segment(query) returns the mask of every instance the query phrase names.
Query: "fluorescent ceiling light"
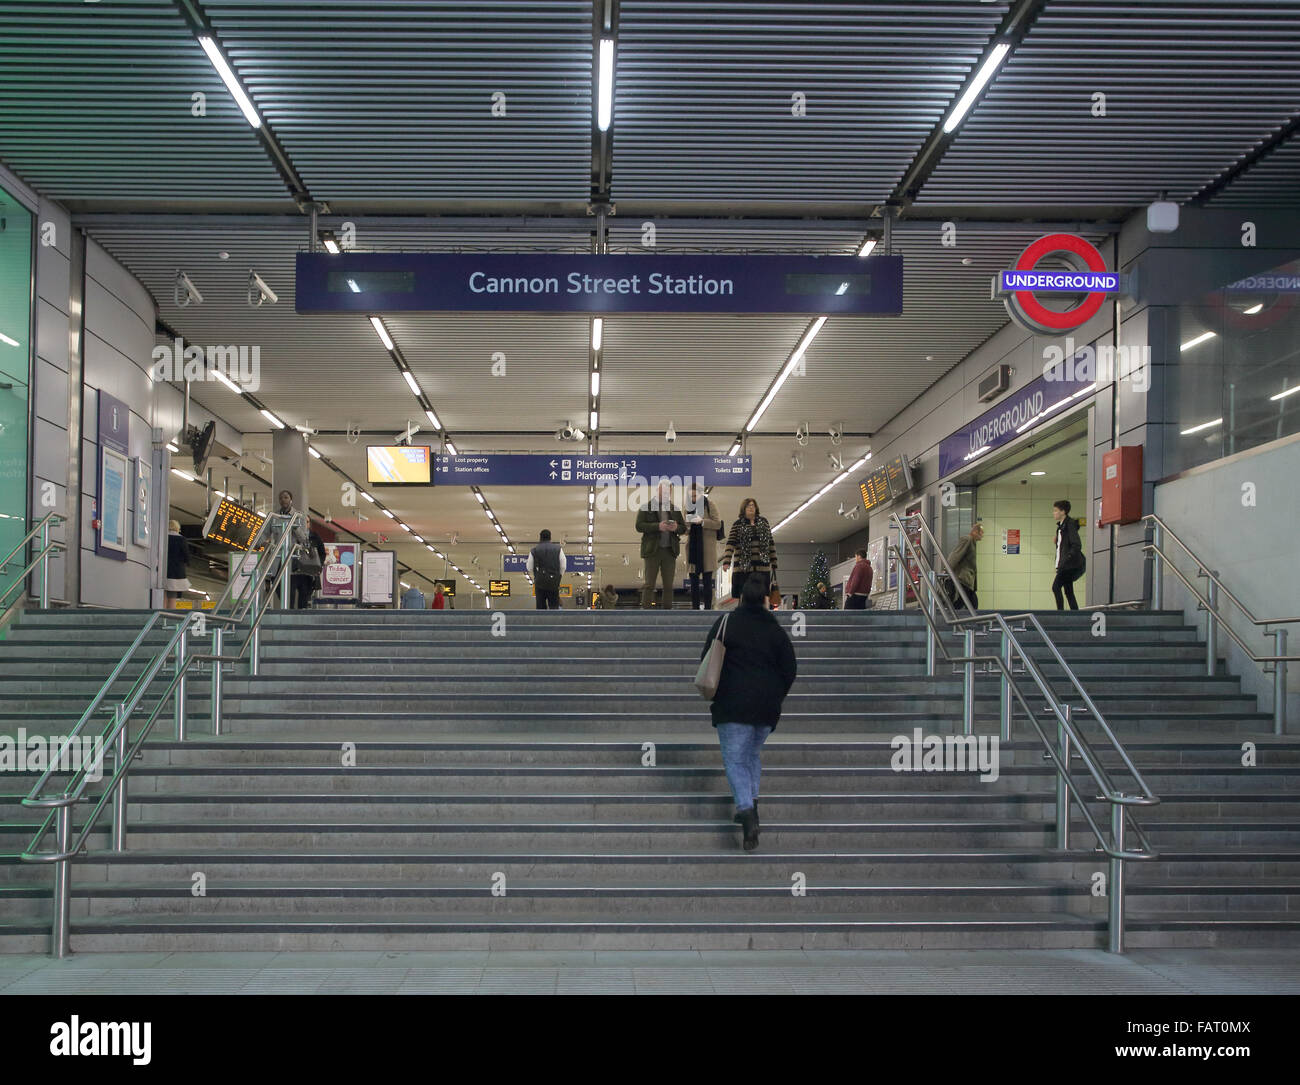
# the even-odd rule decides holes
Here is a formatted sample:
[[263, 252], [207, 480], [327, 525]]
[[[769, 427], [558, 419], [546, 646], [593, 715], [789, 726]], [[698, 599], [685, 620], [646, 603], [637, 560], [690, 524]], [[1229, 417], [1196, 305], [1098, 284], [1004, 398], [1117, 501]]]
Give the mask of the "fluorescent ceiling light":
[[456, 449], [453, 443], [450, 440], [445, 444], [449, 454], [454, 455], [458, 454]]
[[594, 505], [594, 491], [589, 491], [588, 497], [588, 501], [589, 505]]
[[394, 345], [381, 319], [377, 316], [373, 316], [369, 319], [385, 348], [390, 351], [394, 349]]
[[590, 430], [595, 431], [598, 427], [598, 413], [595, 409], [590, 412]]
[[360, 493], [363, 498], [372, 503], [374, 503], [374, 498], [366, 492], [362, 491]]
[[598, 66], [598, 108], [597, 121], [599, 130], [603, 132], [609, 129], [612, 118], [612, 99], [614, 56], [614, 43], [612, 39], [602, 38], [599, 43]]
[[598, 317], [593, 319], [592, 324], [592, 350], [600, 350], [603, 342], [603, 318]]
[[323, 239], [324, 248], [331, 254], [339, 254], [341, 250], [335, 238], [331, 236]]
[[286, 424], [280, 420], [272, 413], [266, 409], [261, 409], [260, 413], [270, 422], [279, 429], [286, 429]]
[[437, 553], [433, 546], [426, 543], [426, 549], [433, 553]]
[[981, 91], [991, 78], [1009, 51], [1010, 45], [1006, 43], [999, 43], [992, 51], [969, 88], [956, 105], [943, 125], [943, 132], [951, 133], [960, 123]]
[[354, 279], [349, 278], [346, 281], [350, 289], [354, 292], [361, 292], [361, 288], [359, 287]]
[[405, 523], [399, 522], [399, 526], [403, 530], [409, 532], [412, 530]]
[[403, 370], [403, 376], [414, 394], [418, 397], [421, 393], [419, 386], [412, 374], [409, 370]]
[[251, 126], [256, 129], [261, 127], [262, 121], [255, 108], [240, 86], [228, 64], [213, 40], [207, 36], [199, 36], [197, 40]]
[[1296, 386], [1269, 397], [1271, 401], [1279, 401], [1292, 395], [1300, 392], [1300, 384], [1296, 385]]
[[425, 543], [423, 537], [413, 533], [413, 538], [420, 543]]
[[223, 372], [217, 367], [212, 370], [213, 375], [222, 383], [237, 394], [243, 395], [242, 389], [236, 384]]
[[747, 432], [752, 431], [776, 395], [827, 319], [824, 315], [816, 319], [791, 356], [771, 389], [767, 394], [745, 427]]
[[1191, 435], [1222, 424], [1224, 418], [1220, 418], [1197, 425], [1185, 430], [1181, 431], [1181, 435]]
[[480, 504], [483, 505], [485, 504], [485, 500], [483, 496], [480, 492], [474, 491], [474, 495]]
[[1264, 303], [1260, 302], [1249, 308], [1243, 310], [1244, 315], [1254, 315], [1262, 311]]
[[382, 509], [383, 514], [389, 518], [395, 519], [395, 515], [390, 511], [386, 509]]
[[489, 519], [495, 520], [495, 516], [493, 512], [490, 508], [485, 508], [485, 511]]
[[198, 482], [198, 479], [193, 475], [187, 472], [173, 468], [172, 473], [185, 480], [191, 482]]
[[729, 457], [734, 456], [739, 450], [741, 446], [741, 442], [735, 442], [727, 454]]
[[875, 238], [868, 238], [863, 244], [857, 254], [860, 257], [865, 257], [871, 254], [879, 241]]
[[308, 450], [311, 455], [318, 460], [322, 458], [321, 453], [312, 446], [308, 446]]
[[1036, 471], [1031, 471], [1030, 474], [1032, 476], [1045, 476], [1047, 472], [1040, 470]]
[[426, 409], [426, 415], [435, 429], [440, 429], [442, 428], [436, 414], [430, 409]]
[[1215, 337], [1217, 335], [1212, 331], [1208, 331], [1188, 341], [1181, 344], [1180, 351], [1186, 351], [1206, 341]]
[[174, 442], [170, 442], [166, 445], [168, 450], [173, 453], [179, 453], [180, 449]]
[[600, 383], [600, 373], [594, 370], [591, 374], [591, 394], [594, 398], [599, 395]]
[[22, 345], [18, 341], [0, 332], [0, 340], [9, 345], [16, 347], [20, 347]]
[[400, 585], [401, 587], [410, 589], [411, 585], [407, 582], [401, 580]]

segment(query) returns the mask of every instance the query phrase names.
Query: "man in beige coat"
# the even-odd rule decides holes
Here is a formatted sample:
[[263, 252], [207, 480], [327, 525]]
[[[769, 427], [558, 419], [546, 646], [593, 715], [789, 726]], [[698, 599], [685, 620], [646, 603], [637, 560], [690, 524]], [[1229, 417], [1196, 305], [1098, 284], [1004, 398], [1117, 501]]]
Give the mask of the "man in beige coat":
[[[714, 596], [714, 577], [717, 566], [717, 553], [718, 533], [722, 526], [722, 517], [708, 497], [700, 492], [694, 480], [690, 485], [685, 511], [688, 526], [687, 557], [692, 609], [711, 609]], [[701, 592], [701, 578], [704, 586]]]

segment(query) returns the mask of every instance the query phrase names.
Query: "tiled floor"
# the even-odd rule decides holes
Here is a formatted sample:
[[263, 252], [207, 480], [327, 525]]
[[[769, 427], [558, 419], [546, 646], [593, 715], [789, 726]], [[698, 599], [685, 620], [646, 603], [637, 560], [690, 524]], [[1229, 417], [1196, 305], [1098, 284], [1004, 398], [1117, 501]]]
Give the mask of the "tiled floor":
[[1221, 950], [1136, 950], [1121, 958], [1096, 950], [1028, 951], [930, 951], [538, 952], [142, 953], [77, 955], [61, 962], [41, 956], [0, 956], [0, 994], [170, 994], [232, 993], [519, 994], [997, 994], [1300, 994], [1300, 950], [1225, 949]]

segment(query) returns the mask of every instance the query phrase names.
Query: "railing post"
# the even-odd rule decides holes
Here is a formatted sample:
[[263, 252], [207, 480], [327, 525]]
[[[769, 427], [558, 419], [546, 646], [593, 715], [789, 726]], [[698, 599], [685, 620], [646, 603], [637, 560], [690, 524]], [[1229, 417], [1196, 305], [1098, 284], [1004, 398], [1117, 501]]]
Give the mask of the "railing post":
[[[1109, 952], [1122, 955], [1124, 948], [1124, 860], [1112, 855], [1109, 866]], [[1122, 853], [1125, 849], [1125, 829], [1126, 807], [1116, 801], [1111, 807], [1111, 825], [1112, 847], [1115, 852]], [[1124, 798], [1122, 793], [1116, 797]]]
[[251, 613], [253, 627], [250, 635], [249, 656], [249, 676], [257, 676], [259, 672], [260, 634], [259, 620], [261, 607], [261, 594], [263, 587], [259, 582], [254, 588], [254, 592]]
[[[1279, 736], [1286, 733], [1287, 689], [1287, 663], [1279, 659], [1274, 665], [1274, 733]], [[1287, 654], [1287, 631], [1284, 627], [1272, 631], [1274, 642], [1274, 655], [1280, 657]]]
[[1162, 609], [1163, 599], [1163, 559], [1159, 551], [1162, 547], [1162, 533], [1160, 523], [1153, 523], [1153, 545], [1157, 548], [1153, 552], [1152, 609], [1157, 611]]
[[52, 935], [52, 955], [60, 960], [69, 954], [70, 916], [70, 858], [66, 857], [71, 844], [71, 806], [64, 805], [57, 808], [56, 823], [56, 847], [59, 854], [65, 857], [55, 861], [53, 898]]
[[[125, 851], [126, 846], [127, 824], [127, 791], [128, 773], [123, 772], [114, 795], [112, 809], [112, 829], [111, 850], [115, 852]], [[115, 744], [115, 775], [125, 765], [128, 754], [128, 741], [127, 728], [124, 724], [124, 706], [119, 703], [115, 708], [115, 725], [118, 729]]]
[[935, 674], [936, 654], [936, 642], [934, 622], [935, 612], [935, 574], [932, 567], [926, 573], [929, 590], [926, 604], [930, 620], [927, 624], [926, 659], [926, 675], [932, 678]]
[[186, 686], [187, 680], [185, 676], [188, 632], [188, 621], [182, 628], [175, 650], [175, 673], [178, 677], [174, 693], [176, 741], [184, 741], [186, 736]]
[[42, 551], [40, 586], [40, 608], [46, 611], [49, 607], [49, 522], [47, 517], [42, 523], [40, 543]]
[[1064, 722], [1058, 716], [1057, 725], [1057, 747], [1056, 751], [1057, 763], [1056, 798], [1056, 847], [1060, 850], [1068, 850], [1070, 845], [1070, 816], [1069, 793], [1066, 776], [1070, 772], [1072, 751], [1069, 730], [1065, 724], [1071, 719], [1071, 706], [1063, 705]]
[[212, 650], [213, 656], [210, 690], [210, 707], [213, 736], [220, 736], [222, 721], [222, 683], [223, 679], [221, 658], [223, 646], [223, 629], [219, 624], [214, 627], [212, 638]]
[[1005, 629], [1002, 633], [1002, 646], [1001, 655], [1004, 666], [1001, 679], [1000, 707], [1001, 711], [1001, 740], [1010, 742], [1013, 708], [1012, 682], [1011, 673], [1013, 657], [1011, 638]]
[[[964, 666], [963, 697], [963, 734], [968, 735], [974, 734], [974, 705], [975, 691], [974, 687], [975, 671], [974, 661], [968, 661]], [[968, 660], [973, 656], [975, 651], [974, 638], [974, 630], [968, 626], [964, 629], [964, 654]]]
[[1206, 613], [1206, 654], [1207, 676], [1214, 677], [1216, 672], [1217, 656], [1217, 634], [1218, 628], [1217, 605], [1218, 592], [1215, 578], [1218, 574], [1206, 569], [1207, 577], [1207, 599], [1209, 603]]

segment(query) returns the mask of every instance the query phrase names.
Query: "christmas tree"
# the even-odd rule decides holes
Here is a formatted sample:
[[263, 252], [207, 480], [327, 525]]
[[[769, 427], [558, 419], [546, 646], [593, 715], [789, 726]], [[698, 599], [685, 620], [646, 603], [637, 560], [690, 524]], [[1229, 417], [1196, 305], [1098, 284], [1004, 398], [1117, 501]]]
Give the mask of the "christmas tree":
[[830, 586], [830, 578], [827, 558], [823, 551], [819, 549], [813, 559], [809, 570], [808, 577], [800, 603], [802, 608], [816, 608], [821, 597], [818, 587], [819, 584], [825, 584], [829, 594]]

